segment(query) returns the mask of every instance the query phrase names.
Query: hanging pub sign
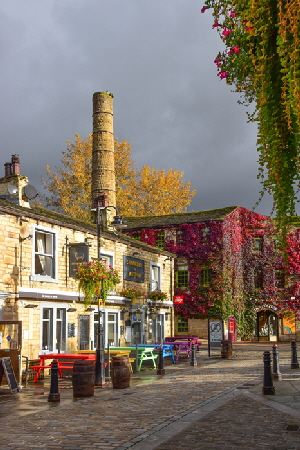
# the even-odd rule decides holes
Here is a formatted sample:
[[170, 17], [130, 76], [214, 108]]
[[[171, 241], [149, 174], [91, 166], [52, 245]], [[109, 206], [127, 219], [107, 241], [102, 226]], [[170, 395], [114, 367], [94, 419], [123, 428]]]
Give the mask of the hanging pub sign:
[[181, 295], [177, 295], [179, 296], [174, 296], [174, 304], [180, 305], [184, 304], [184, 297]]
[[79, 263], [88, 262], [89, 260], [89, 247], [87, 243], [78, 243], [74, 244], [68, 244], [69, 250], [69, 276], [74, 278], [77, 271], [77, 268]]
[[124, 279], [130, 281], [141, 283], [145, 282], [144, 281], [144, 262], [143, 260], [132, 257], [127, 256], [123, 256], [123, 267]]

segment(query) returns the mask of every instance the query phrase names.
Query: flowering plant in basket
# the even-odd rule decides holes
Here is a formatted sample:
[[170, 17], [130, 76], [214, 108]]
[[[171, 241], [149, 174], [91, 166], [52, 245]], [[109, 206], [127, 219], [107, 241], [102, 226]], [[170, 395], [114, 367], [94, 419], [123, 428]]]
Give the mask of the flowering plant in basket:
[[78, 281], [78, 286], [79, 292], [83, 292], [85, 296], [85, 303], [86, 305], [90, 304], [95, 296], [102, 298], [104, 305], [109, 291], [113, 289], [120, 281], [119, 275], [116, 269], [103, 263], [102, 261], [96, 260], [96, 261], [80, 263], [77, 270], [75, 277]]
[[149, 299], [153, 301], [162, 301], [167, 300], [168, 296], [165, 292], [156, 289], [156, 290], [148, 292], [147, 297]]
[[125, 297], [131, 300], [132, 303], [135, 303], [138, 298], [145, 297], [145, 293], [140, 290], [137, 286], [134, 286], [123, 289], [123, 290], [121, 294]]

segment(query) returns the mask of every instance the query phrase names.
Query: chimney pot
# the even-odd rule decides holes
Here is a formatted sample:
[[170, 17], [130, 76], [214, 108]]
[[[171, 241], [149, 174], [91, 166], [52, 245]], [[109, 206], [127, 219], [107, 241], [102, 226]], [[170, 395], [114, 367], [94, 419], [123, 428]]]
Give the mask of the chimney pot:
[[7, 177], [11, 175], [11, 164], [10, 162], [6, 162], [4, 165], [5, 169], [5, 177]]
[[20, 160], [19, 155], [12, 155], [12, 174], [15, 175], [20, 175]]

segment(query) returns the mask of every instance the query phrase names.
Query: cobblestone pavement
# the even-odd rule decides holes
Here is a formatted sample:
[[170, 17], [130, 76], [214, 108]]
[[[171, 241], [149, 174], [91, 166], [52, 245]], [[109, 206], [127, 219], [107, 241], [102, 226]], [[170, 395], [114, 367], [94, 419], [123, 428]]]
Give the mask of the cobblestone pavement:
[[[72, 450], [102, 449], [121, 450], [136, 450], [219, 449], [299, 449], [300, 406], [299, 402], [300, 370], [290, 370], [290, 346], [280, 346], [280, 365], [284, 380], [274, 382], [276, 392], [275, 396], [264, 396], [261, 391], [263, 372], [262, 355], [265, 348], [259, 346], [237, 347], [232, 359], [223, 359], [213, 354], [210, 359], [203, 350], [197, 357], [198, 365], [192, 368], [187, 361], [175, 366], [166, 366], [166, 376], [157, 376], [155, 370], [133, 375], [130, 388], [120, 390], [111, 388], [97, 389], [95, 397], [73, 401], [70, 388], [61, 390], [61, 402], [53, 405], [47, 403], [47, 394], [42, 392], [30, 411], [25, 410], [30, 404], [30, 396], [23, 402], [24, 410], [16, 416], [13, 409], [18, 409], [15, 395], [5, 401], [0, 398], [0, 427], [1, 431], [0, 450], [49, 450], [53, 449]], [[26, 394], [22, 392], [18, 395], [20, 403]], [[272, 350], [269, 343], [266, 348]]]

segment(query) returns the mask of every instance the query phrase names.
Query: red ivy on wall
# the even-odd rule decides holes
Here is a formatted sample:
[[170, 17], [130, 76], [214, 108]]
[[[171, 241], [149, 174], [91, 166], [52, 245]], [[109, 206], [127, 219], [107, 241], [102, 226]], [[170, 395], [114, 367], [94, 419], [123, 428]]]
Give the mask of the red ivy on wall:
[[[165, 229], [170, 230], [165, 235], [164, 249], [176, 254], [175, 271], [178, 267], [178, 261], [186, 261], [189, 273], [189, 282], [188, 289], [180, 289], [175, 287], [175, 295], [184, 295], [184, 304], [175, 306], [175, 314], [182, 314], [187, 317], [202, 317], [217, 307], [224, 315], [239, 314], [248, 309], [260, 308], [267, 304], [275, 306], [282, 316], [290, 310], [297, 314], [300, 303], [300, 284], [297, 279], [300, 273], [300, 230], [290, 234], [288, 240], [288, 265], [284, 258], [282, 252], [276, 250], [274, 240], [274, 229], [272, 221], [268, 218], [257, 213], [239, 207], [220, 222], [215, 221], [184, 224], [174, 227], [162, 226], [158, 229], [143, 229], [139, 231], [141, 241], [155, 247], [158, 234]], [[201, 286], [201, 272], [204, 267], [210, 267], [210, 281], [209, 286]], [[289, 287], [278, 287], [275, 273], [282, 273], [287, 279], [286, 283]], [[257, 251], [253, 251], [257, 239], [261, 240], [261, 248]], [[259, 273], [261, 280], [261, 286], [255, 285]], [[126, 233], [132, 236], [137, 235], [136, 231]], [[180, 240], [175, 238], [179, 230]]]

